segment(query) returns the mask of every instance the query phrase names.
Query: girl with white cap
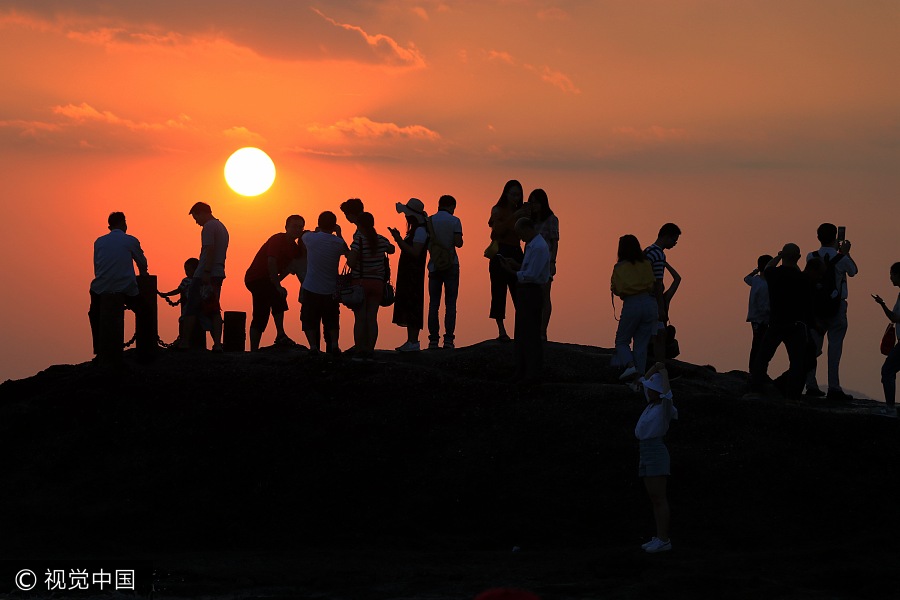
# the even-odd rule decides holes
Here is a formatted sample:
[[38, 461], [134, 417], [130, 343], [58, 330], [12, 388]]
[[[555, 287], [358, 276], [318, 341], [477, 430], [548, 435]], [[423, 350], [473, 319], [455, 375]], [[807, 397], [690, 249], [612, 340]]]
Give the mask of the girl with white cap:
[[635, 428], [635, 435], [639, 441], [640, 449], [639, 476], [643, 478], [653, 509], [657, 532], [653, 538], [641, 546], [647, 553], [655, 553], [671, 550], [672, 546], [669, 536], [669, 525], [670, 515], [666, 492], [667, 478], [670, 474], [670, 457], [664, 441], [671, 419], [678, 419], [678, 413], [673, 404], [673, 398], [665, 365], [658, 361], [638, 382], [643, 388], [647, 404]]

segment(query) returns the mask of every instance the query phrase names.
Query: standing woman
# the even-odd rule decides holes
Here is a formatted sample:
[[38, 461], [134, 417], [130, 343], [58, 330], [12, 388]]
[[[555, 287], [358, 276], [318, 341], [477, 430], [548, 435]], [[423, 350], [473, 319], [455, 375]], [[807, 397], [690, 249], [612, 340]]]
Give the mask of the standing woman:
[[517, 180], [511, 180], [506, 183], [499, 199], [492, 209], [488, 224], [491, 228], [492, 245], [497, 249], [494, 255], [490, 257], [489, 271], [491, 286], [491, 304], [489, 318], [495, 319], [498, 329], [498, 340], [510, 341], [504, 325], [506, 309], [506, 294], [508, 288], [514, 307], [516, 302], [516, 275], [503, 268], [499, 263], [497, 256], [511, 259], [515, 262], [521, 264], [524, 258], [519, 238], [515, 231], [515, 221], [526, 214], [519, 211], [522, 207], [524, 194], [522, 186]]
[[[618, 253], [618, 261], [613, 270], [611, 281], [611, 292], [622, 299], [622, 308], [615, 339], [615, 346], [618, 363], [626, 367], [620, 376], [622, 380], [639, 378], [645, 370], [649, 343], [658, 319], [657, 301], [652, 295], [655, 279], [650, 261], [646, 258], [638, 240], [634, 235], [628, 234], [619, 238]], [[633, 352], [631, 345], [633, 339]]]
[[401, 352], [420, 351], [419, 333], [423, 327], [425, 270], [427, 254], [425, 248], [428, 237], [425, 222], [426, 216], [423, 203], [419, 199], [411, 198], [405, 205], [398, 202], [396, 208], [397, 212], [405, 215], [407, 225], [405, 237], [401, 237], [399, 230], [395, 228], [388, 229], [400, 250], [396, 281], [396, 297], [394, 305], [392, 322], [407, 329], [407, 342], [396, 349]]
[[531, 192], [528, 199], [528, 204], [531, 210], [531, 216], [538, 234], [542, 236], [547, 243], [550, 250], [551, 263], [550, 268], [550, 278], [548, 282], [542, 285], [543, 297], [543, 305], [541, 335], [545, 342], [548, 338], [547, 331], [552, 310], [551, 301], [551, 287], [556, 271], [556, 266], [559, 238], [559, 219], [550, 208], [548, 196], [544, 190], [539, 188]]
[[[885, 401], [885, 407], [881, 409], [880, 414], [891, 417], [897, 417], [895, 402], [896, 392], [896, 376], [900, 369], [900, 331], [900, 326], [895, 329], [897, 336], [897, 340], [885, 359], [881, 371], [881, 379], [884, 391]], [[878, 295], [872, 296], [881, 307], [888, 319], [893, 323], [900, 323], [900, 294], [899, 294], [892, 310], [888, 309], [884, 300]], [[900, 287], [900, 262], [895, 262], [890, 269], [890, 281], [895, 287]]]
[[377, 313], [383, 296], [385, 276], [385, 262], [386, 254], [394, 254], [395, 248], [387, 239], [376, 232], [374, 226], [374, 218], [371, 213], [363, 212], [357, 216], [357, 231], [354, 235], [347, 261], [351, 269], [352, 284], [362, 285], [364, 292], [364, 299], [361, 305], [355, 309], [354, 339], [357, 356], [370, 359], [373, 355], [378, 333]]

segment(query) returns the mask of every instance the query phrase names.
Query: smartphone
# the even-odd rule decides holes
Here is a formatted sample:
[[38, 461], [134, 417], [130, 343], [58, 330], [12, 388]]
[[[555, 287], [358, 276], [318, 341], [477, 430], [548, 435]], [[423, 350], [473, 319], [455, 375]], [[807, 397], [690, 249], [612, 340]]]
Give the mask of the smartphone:
[[846, 227], [844, 226], [838, 226], [837, 231], [837, 241], [842, 242], [846, 239]]

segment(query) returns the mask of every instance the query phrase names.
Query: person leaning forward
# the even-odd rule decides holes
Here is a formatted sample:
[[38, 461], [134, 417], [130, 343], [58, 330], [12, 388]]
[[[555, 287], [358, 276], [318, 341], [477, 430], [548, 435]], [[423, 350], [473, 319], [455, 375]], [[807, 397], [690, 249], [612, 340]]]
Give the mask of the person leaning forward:
[[252, 295], [252, 317], [249, 330], [250, 350], [255, 351], [259, 349], [262, 335], [267, 326], [270, 312], [276, 328], [275, 345], [291, 347], [297, 344], [286, 335], [284, 328], [284, 313], [288, 310], [287, 291], [280, 283], [290, 273], [293, 261], [301, 255], [301, 248], [297, 243], [306, 222], [301, 215], [291, 215], [286, 219], [284, 232], [277, 233], [268, 238], [256, 254], [245, 275], [245, 285]]
[[94, 278], [90, 285], [90, 306], [88, 314], [92, 332], [93, 348], [98, 364], [116, 364], [121, 362], [123, 349], [124, 327], [123, 309], [140, 310], [139, 291], [133, 265], [137, 265], [140, 275], [148, 275], [148, 264], [138, 239], [126, 233], [127, 225], [124, 212], [111, 212], [108, 218], [109, 233], [98, 238], [94, 245]]

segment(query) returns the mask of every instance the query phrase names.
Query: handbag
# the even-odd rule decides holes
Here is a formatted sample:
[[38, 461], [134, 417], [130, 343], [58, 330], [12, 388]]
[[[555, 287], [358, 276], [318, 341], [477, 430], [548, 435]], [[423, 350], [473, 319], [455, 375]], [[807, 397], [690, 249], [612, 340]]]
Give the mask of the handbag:
[[896, 342], [895, 323], [890, 323], [887, 327], [883, 336], [880, 347], [881, 354], [887, 356], [894, 348]]
[[499, 251], [499, 245], [497, 241], [492, 241], [489, 246], [485, 249], [484, 253], [484, 257], [489, 259], [493, 259], [493, 258]]
[[385, 280], [383, 289], [383, 293], [382, 298], [380, 302], [380, 306], [387, 307], [393, 305], [395, 301], [395, 292], [394, 288], [392, 284], [389, 280]]
[[358, 284], [351, 284], [352, 279], [349, 268], [345, 266], [341, 273], [337, 277], [336, 286], [336, 290], [333, 297], [341, 303], [349, 308], [353, 309], [362, 305], [364, 300], [364, 290], [362, 286]]

